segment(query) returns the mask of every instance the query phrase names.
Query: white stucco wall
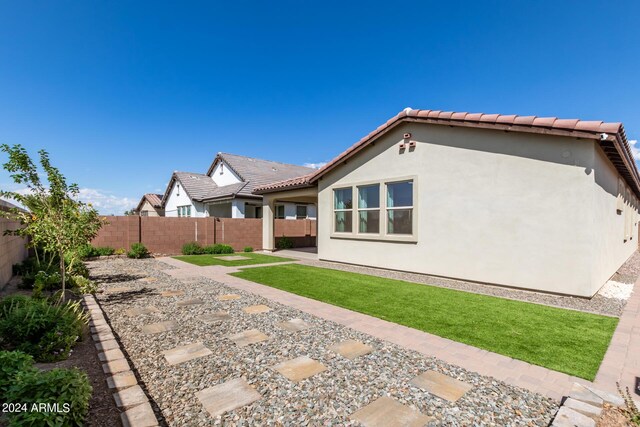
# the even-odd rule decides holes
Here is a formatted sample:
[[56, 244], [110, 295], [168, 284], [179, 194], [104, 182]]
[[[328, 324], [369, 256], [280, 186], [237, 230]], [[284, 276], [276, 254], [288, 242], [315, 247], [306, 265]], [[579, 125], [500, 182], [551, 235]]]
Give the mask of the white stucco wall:
[[[321, 259], [410, 271], [461, 279], [590, 297], [609, 271], [614, 271], [631, 249], [615, 249], [616, 255], [594, 271], [595, 198], [602, 199], [599, 203], [610, 204], [609, 198], [595, 191], [594, 167], [606, 176], [606, 170], [596, 163], [594, 143], [573, 138], [412, 123], [400, 125], [346, 164], [337, 168], [319, 181], [318, 251]], [[403, 242], [364, 240], [333, 238], [332, 188], [374, 180], [392, 180], [413, 175], [418, 189], [413, 211], [417, 218], [416, 242]], [[418, 146], [401, 154], [398, 148], [405, 132], [411, 132]], [[616, 221], [603, 212], [602, 227], [608, 235], [613, 233]], [[354, 229], [358, 228], [354, 214]]]
[[[240, 178], [234, 173], [232, 169], [228, 167], [226, 163], [221, 161], [217, 163], [214, 169], [210, 175], [214, 181], [218, 186], [224, 186], [241, 182]], [[220, 173], [222, 170], [222, 174]]]
[[177, 217], [178, 215], [177, 207], [191, 205], [191, 217], [202, 217], [206, 216], [204, 207], [202, 203], [195, 201], [193, 203], [180, 184], [179, 195], [178, 192], [179, 181], [175, 181], [172, 186], [165, 206], [165, 217]]

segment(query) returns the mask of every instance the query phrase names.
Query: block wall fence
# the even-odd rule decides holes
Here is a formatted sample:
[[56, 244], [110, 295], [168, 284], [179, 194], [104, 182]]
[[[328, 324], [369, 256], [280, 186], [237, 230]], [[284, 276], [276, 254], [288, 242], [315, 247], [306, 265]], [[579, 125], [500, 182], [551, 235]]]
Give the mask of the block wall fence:
[[[262, 249], [262, 219], [240, 219], [207, 217], [209, 218], [147, 217], [133, 216], [106, 216], [108, 224], [102, 227], [97, 237], [92, 241], [92, 245], [128, 249], [133, 243], [142, 242], [152, 253], [167, 254], [180, 254], [182, 246], [186, 243], [196, 241], [204, 246], [219, 243], [229, 244], [237, 251], [241, 251], [245, 246], [250, 246], [257, 250]], [[316, 241], [316, 220], [275, 220], [275, 231], [276, 241], [283, 236], [291, 237], [296, 247], [307, 246], [314, 246]]]
[[[12, 278], [12, 266], [23, 261], [28, 255], [28, 251], [26, 247], [27, 240], [24, 238], [4, 234], [6, 230], [13, 230], [20, 227], [19, 223], [0, 216], [0, 287], [4, 286]], [[10, 206], [4, 202], [0, 201], [0, 210], [5, 210]]]

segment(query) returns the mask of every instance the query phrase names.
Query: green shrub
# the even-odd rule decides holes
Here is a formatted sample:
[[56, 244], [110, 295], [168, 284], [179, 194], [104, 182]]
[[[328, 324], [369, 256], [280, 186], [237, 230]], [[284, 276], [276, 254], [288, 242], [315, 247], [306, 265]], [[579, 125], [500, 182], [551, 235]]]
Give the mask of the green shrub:
[[[31, 289], [34, 287], [38, 273], [42, 271], [50, 275], [59, 273], [59, 263], [57, 257], [48, 261], [39, 260], [35, 257], [31, 257], [19, 264], [13, 265], [13, 273], [21, 276], [22, 281], [20, 287], [24, 289]], [[61, 279], [59, 283], [61, 286]]]
[[249, 253], [247, 252], [253, 252], [253, 247], [249, 246], [247, 246], [243, 248], [243, 252]]
[[203, 248], [203, 253], [206, 254], [215, 254], [216, 252], [217, 245], [208, 245], [204, 247]]
[[126, 254], [127, 251], [123, 248], [119, 248], [114, 251], [115, 256], [116, 255], [122, 255]]
[[114, 248], [108, 247], [97, 247], [96, 250], [99, 256], [110, 256], [114, 254], [115, 250]]
[[290, 238], [283, 235], [282, 237], [278, 239], [276, 246], [279, 249], [288, 249], [293, 248], [293, 240]]
[[219, 244], [218, 247], [219, 252], [217, 253], [224, 254], [232, 254], [235, 252], [232, 246], [224, 244]]
[[195, 242], [191, 242], [184, 244], [182, 247], [182, 254], [185, 255], [197, 255], [205, 253], [203, 248], [201, 247], [199, 243]]
[[131, 245], [131, 249], [130, 250], [127, 254], [128, 257], [138, 259], [146, 257], [149, 255], [149, 251], [143, 243], [135, 243]]
[[26, 372], [35, 370], [33, 358], [29, 355], [18, 351], [0, 351], [0, 402], [5, 402], [5, 396], [10, 386], [15, 382], [14, 377], [20, 372]]
[[88, 317], [83, 311], [78, 302], [71, 302], [50, 304], [48, 300], [28, 298], [26, 299], [13, 299], [7, 303], [2, 301], [2, 312], [0, 312], [0, 344], [4, 349], [22, 351], [32, 356], [39, 362], [48, 362], [66, 359], [77, 340], [81, 338], [83, 329], [88, 322]]
[[69, 278], [72, 288], [73, 292], [79, 295], [84, 295], [93, 294], [97, 292], [98, 288], [95, 282], [85, 277], [81, 276], [72, 276]]
[[204, 253], [209, 254], [230, 254], [234, 253], [234, 252], [233, 248], [229, 245], [223, 244], [217, 244], [213, 245], [209, 245], [204, 248]]
[[[8, 414], [9, 426], [82, 426], [88, 411], [92, 388], [86, 374], [77, 369], [55, 369], [43, 372], [35, 371], [28, 371], [16, 373], [14, 384], [10, 387], [6, 394], [7, 402], [26, 404], [29, 409], [35, 404], [58, 404], [58, 411], [38, 411], [16, 412]], [[66, 408], [68, 412], [64, 412]]]
[[41, 298], [44, 291], [54, 291], [60, 287], [61, 283], [61, 277], [58, 272], [50, 273], [43, 271], [39, 271], [35, 277], [35, 282], [33, 286], [33, 298]]

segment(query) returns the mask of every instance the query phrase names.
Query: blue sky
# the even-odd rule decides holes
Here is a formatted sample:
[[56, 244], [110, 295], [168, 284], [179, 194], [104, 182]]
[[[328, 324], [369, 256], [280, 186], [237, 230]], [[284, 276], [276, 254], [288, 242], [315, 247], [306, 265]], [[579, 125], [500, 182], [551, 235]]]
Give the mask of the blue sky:
[[[103, 213], [119, 213], [134, 206], [144, 192], [163, 191], [173, 170], [205, 172], [218, 150], [298, 164], [325, 162], [407, 106], [415, 108], [623, 121], [630, 140], [640, 137], [639, 81], [640, 37], [637, 29], [640, 1], [595, 2], [585, 1], [360, 2], [306, 1], [249, 2], [38, 1], [0, 2], [0, 143], [21, 144], [33, 152], [45, 147], [69, 179], [79, 184], [86, 199], [97, 203]], [[0, 187], [14, 189], [6, 172], [0, 171]]]

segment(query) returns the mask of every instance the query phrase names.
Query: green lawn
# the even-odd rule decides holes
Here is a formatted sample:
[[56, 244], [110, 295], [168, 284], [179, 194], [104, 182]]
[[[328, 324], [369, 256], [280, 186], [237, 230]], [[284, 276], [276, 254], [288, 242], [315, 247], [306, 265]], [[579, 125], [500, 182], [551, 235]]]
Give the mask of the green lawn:
[[[240, 252], [235, 254], [213, 255], [206, 254], [204, 255], [194, 255], [176, 256], [173, 258], [196, 265], [201, 266], [221, 265], [226, 266], [241, 266], [273, 263], [289, 261], [293, 261], [292, 259], [261, 254]], [[219, 258], [234, 255], [238, 255], [250, 258], [245, 260], [230, 261]]]
[[593, 380], [618, 322], [618, 318], [596, 315], [510, 300], [366, 275], [294, 264], [289, 265], [258, 267], [244, 270], [233, 275], [262, 284], [373, 316], [467, 344], [589, 380]]

